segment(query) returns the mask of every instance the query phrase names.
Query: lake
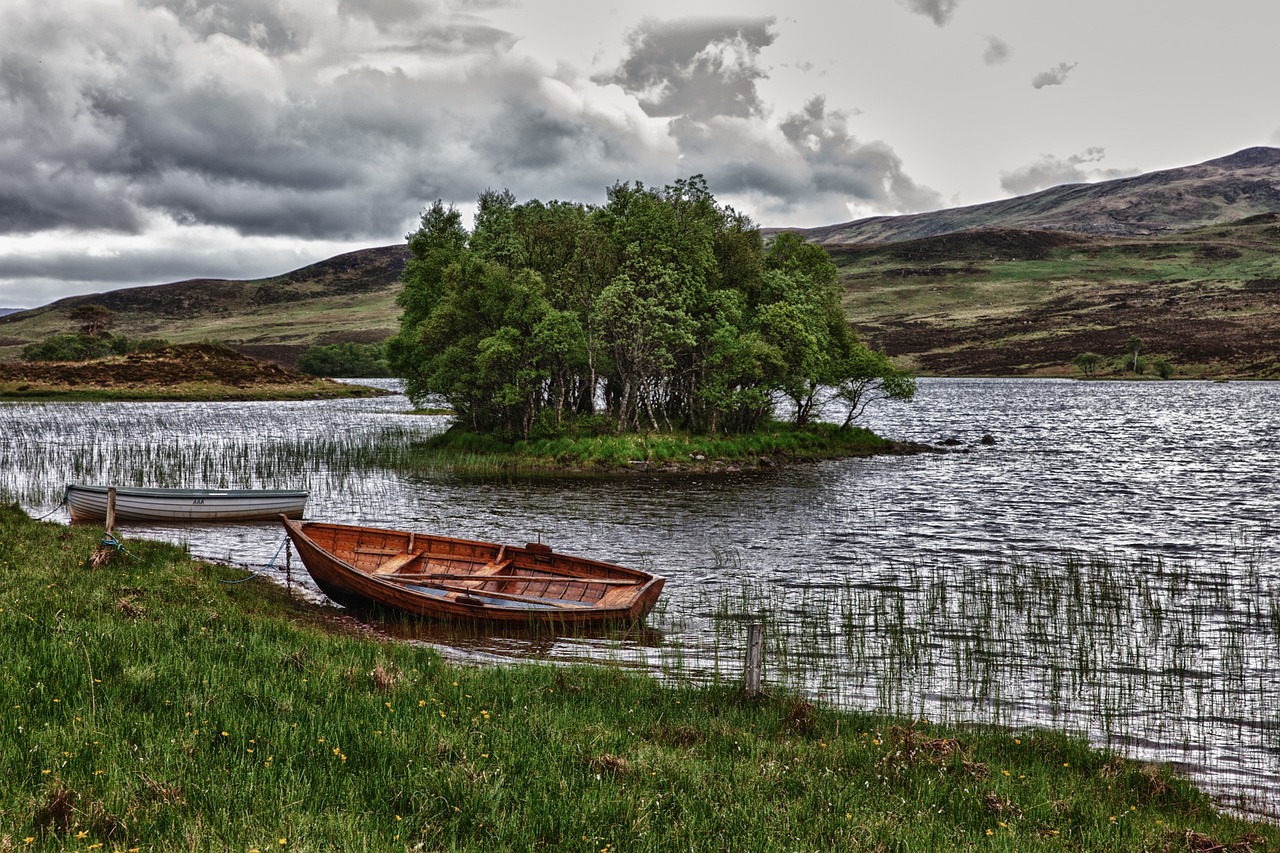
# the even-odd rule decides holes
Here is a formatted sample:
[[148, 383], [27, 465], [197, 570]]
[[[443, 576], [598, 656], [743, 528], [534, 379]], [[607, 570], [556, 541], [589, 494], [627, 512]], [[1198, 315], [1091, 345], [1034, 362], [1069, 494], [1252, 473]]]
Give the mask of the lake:
[[[374, 448], [401, 448], [448, 425], [445, 417], [407, 415], [404, 397], [300, 403], [136, 404], [0, 404], [0, 493], [37, 516], [67, 519], [58, 505], [65, 482], [311, 489], [308, 518], [422, 530], [518, 544], [539, 539], [571, 553], [656, 571], [670, 577], [663, 600], [644, 633], [562, 638], [489, 637], [424, 625], [412, 637], [467, 659], [612, 660], [678, 680], [738, 676], [748, 619], [767, 623], [766, 679], [833, 704], [952, 721], [1063, 728], [1141, 759], [1174, 762], [1229, 804], [1280, 815], [1280, 561], [1274, 547], [1280, 384], [922, 379], [915, 403], [874, 406], [861, 421], [887, 437], [930, 443], [959, 442], [945, 452], [810, 464], [742, 474], [498, 482], [401, 469]], [[186, 527], [122, 526], [120, 535], [183, 541], [199, 556], [262, 571], [284, 542], [277, 524]], [[291, 583], [318, 597], [295, 562]], [[283, 569], [274, 564], [262, 574], [284, 583]]]

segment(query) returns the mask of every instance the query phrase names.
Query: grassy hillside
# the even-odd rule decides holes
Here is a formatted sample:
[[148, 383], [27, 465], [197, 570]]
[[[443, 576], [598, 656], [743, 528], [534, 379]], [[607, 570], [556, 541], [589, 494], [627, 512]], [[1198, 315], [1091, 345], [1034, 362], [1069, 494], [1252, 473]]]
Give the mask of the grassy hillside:
[[363, 343], [381, 341], [395, 333], [399, 310], [395, 303], [407, 248], [397, 245], [349, 253], [276, 277], [250, 281], [196, 280], [67, 298], [43, 307], [0, 318], [0, 361], [18, 359], [25, 344], [74, 329], [67, 314], [81, 303], [99, 303], [115, 313], [115, 333], [132, 338], [159, 337], [178, 343], [221, 341], [249, 355], [291, 365], [311, 345], [351, 341]]
[[1167, 358], [1183, 376], [1280, 377], [1280, 214], [1266, 214], [1230, 224], [1150, 239], [1116, 239], [1036, 231], [985, 230], [880, 246], [829, 247], [846, 289], [845, 308], [864, 337], [922, 373], [947, 375], [1068, 375], [1072, 356], [1089, 351], [1110, 357], [1124, 352], [1130, 335], [1143, 339], [1143, 356]]

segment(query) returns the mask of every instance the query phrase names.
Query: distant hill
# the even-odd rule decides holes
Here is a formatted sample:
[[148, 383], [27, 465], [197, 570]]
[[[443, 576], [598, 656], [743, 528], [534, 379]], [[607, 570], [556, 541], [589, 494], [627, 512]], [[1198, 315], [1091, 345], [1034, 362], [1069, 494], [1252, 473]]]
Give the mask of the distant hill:
[[835, 245], [902, 242], [983, 228], [1060, 231], [1107, 237], [1148, 237], [1170, 234], [1243, 219], [1256, 214], [1280, 212], [1280, 148], [1258, 147], [1196, 165], [1092, 184], [1065, 185], [1006, 200], [921, 214], [873, 217], [837, 225], [798, 230], [809, 240], [828, 246]]
[[42, 307], [0, 317], [0, 360], [18, 358], [24, 344], [73, 330], [67, 316], [78, 304], [100, 303], [115, 313], [115, 332], [133, 338], [159, 337], [178, 343], [221, 341], [244, 353], [291, 366], [308, 347], [317, 344], [382, 341], [396, 332], [399, 310], [394, 301], [400, 289], [399, 277], [407, 258], [407, 247], [397, 245], [349, 252], [277, 277], [246, 281], [202, 279], [69, 297]]
[[[1014, 199], [924, 214], [874, 218], [799, 232], [825, 247], [839, 268], [847, 314], [861, 335], [911, 369], [935, 375], [1072, 375], [1071, 358], [1089, 350], [1113, 360], [1124, 352], [1130, 337], [1142, 338], [1142, 355], [1171, 363], [1179, 376], [1280, 378], [1280, 148], [1251, 148], [1207, 163], [1095, 184], [1058, 187]], [[349, 253], [277, 277], [248, 281], [197, 280], [74, 297], [0, 318], [0, 360], [19, 358], [23, 345], [73, 329], [68, 313], [78, 304], [95, 301], [116, 313], [116, 332], [131, 337], [164, 337], [176, 343], [222, 341], [247, 354], [292, 366], [309, 345], [381, 341], [395, 333], [400, 311], [395, 301], [408, 249], [399, 244]]]
[[9, 308], [0, 308], [0, 316], [4, 316], [10, 314], [19, 312], [25, 309]]

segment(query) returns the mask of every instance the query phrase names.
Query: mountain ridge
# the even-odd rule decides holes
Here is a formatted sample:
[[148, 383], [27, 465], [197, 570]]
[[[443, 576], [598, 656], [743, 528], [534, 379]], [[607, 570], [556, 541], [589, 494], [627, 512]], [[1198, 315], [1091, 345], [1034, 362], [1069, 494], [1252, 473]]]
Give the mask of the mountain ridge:
[[1101, 182], [1062, 185], [1013, 198], [924, 213], [870, 217], [840, 224], [803, 229], [768, 229], [796, 231], [810, 241], [824, 245], [865, 243], [884, 244], [990, 227], [1059, 231], [1114, 237], [1150, 237], [1239, 220], [1254, 215], [1280, 211], [1280, 148], [1257, 146], [1198, 164]]

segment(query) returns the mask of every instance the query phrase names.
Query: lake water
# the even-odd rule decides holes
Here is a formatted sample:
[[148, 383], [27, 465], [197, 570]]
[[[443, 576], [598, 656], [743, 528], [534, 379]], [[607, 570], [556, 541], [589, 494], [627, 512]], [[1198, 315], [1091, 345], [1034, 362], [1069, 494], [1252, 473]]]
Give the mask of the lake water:
[[[745, 619], [762, 617], [767, 626], [766, 678], [834, 704], [949, 720], [1049, 726], [1076, 732], [1138, 758], [1176, 763], [1225, 800], [1258, 811], [1280, 814], [1280, 560], [1274, 547], [1280, 384], [923, 379], [915, 403], [874, 406], [862, 421], [886, 436], [936, 444], [951, 437], [961, 442], [948, 452], [803, 465], [750, 474], [520, 482], [483, 482], [368, 465], [370, 444], [401, 446], [448, 425], [445, 417], [405, 415], [405, 398], [300, 403], [0, 405], [0, 492], [35, 514], [66, 520], [58, 505], [65, 482], [311, 489], [307, 517], [517, 543], [539, 539], [573, 553], [657, 571], [670, 577], [662, 603], [639, 636], [558, 638], [484, 637], [424, 625], [413, 633], [451, 654], [482, 660], [529, 656], [564, 661], [605, 658], [682, 679], [740, 672]], [[199, 556], [259, 569], [277, 553], [284, 537], [275, 524], [194, 527], [121, 527], [121, 535], [183, 541]], [[263, 573], [283, 581], [275, 565]]]

